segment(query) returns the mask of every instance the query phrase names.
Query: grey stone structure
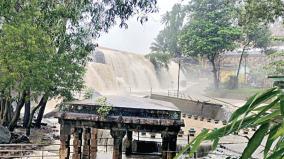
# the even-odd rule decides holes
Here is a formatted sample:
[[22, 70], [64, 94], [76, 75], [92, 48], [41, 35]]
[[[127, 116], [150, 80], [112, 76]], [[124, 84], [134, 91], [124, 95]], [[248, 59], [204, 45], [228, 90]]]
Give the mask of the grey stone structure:
[[162, 159], [170, 159], [174, 157], [176, 152], [176, 147], [177, 135], [183, 125], [183, 121], [181, 121], [181, 114], [177, 107], [172, 104], [167, 102], [135, 97], [126, 97], [110, 96], [106, 99], [114, 106], [107, 117], [101, 117], [95, 112], [100, 106], [93, 99], [66, 103], [64, 105], [59, 112], [56, 113], [55, 117], [58, 118], [61, 127], [60, 130], [60, 140], [61, 144], [60, 149], [60, 159], [68, 159], [70, 156], [70, 138], [73, 134], [73, 159], [95, 159], [97, 150], [97, 129], [109, 129], [113, 138], [113, 159], [122, 159], [122, 140], [125, 135], [129, 143], [126, 148], [126, 155], [131, 155], [132, 131], [138, 131], [160, 133], [162, 134]]

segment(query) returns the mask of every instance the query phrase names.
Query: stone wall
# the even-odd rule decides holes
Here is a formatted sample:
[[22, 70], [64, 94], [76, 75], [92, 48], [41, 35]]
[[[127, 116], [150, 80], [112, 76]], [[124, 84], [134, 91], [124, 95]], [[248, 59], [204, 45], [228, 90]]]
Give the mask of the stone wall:
[[213, 103], [203, 102], [185, 99], [183, 99], [172, 97], [154, 94], [153, 95], [152, 93], [150, 98], [153, 99], [165, 101], [173, 103], [174, 105], [180, 109], [182, 113], [185, 113], [191, 115], [195, 115], [213, 119], [218, 120], [228, 120], [229, 114], [222, 106], [222, 105], [215, 104]]

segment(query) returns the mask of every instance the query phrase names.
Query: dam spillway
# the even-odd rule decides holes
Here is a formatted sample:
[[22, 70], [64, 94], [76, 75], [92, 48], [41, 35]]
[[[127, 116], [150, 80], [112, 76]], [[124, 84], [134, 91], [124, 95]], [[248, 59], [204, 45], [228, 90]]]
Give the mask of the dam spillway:
[[[117, 91], [124, 92], [122, 91], [128, 92], [130, 89], [138, 91], [148, 91], [151, 89], [170, 89], [176, 85], [178, 70], [178, 64], [172, 61], [169, 64], [169, 69], [161, 68], [158, 73], [153, 64], [146, 58], [142, 55], [111, 49], [99, 47], [91, 54], [91, 60], [86, 67], [87, 69], [85, 77], [86, 86], [100, 92]], [[185, 73], [181, 70], [181, 79], [186, 79]]]

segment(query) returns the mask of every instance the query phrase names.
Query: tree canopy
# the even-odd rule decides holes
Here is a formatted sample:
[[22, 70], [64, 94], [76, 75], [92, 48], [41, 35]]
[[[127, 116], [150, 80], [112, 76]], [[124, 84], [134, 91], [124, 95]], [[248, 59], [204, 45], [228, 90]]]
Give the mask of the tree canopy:
[[200, 56], [208, 58], [208, 59], [212, 65], [214, 78], [214, 82], [215, 88], [219, 88], [219, 81], [217, 75], [217, 68], [216, 63], [219, 56], [226, 51], [231, 50], [235, 48], [236, 44], [235, 42], [239, 39], [241, 33], [239, 28], [234, 22], [234, 16], [235, 12], [234, 3], [229, 1], [217, 0], [192, 0], [189, 5], [190, 11], [190, 19], [183, 29], [182, 33], [180, 35], [179, 44], [182, 49], [182, 54], [189, 56]]
[[180, 57], [181, 55], [181, 50], [178, 45], [178, 36], [183, 26], [187, 8], [183, 6], [180, 4], [175, 4], [172, 8], [172, 10], [168, 12], [165, 13], [162, 17], [161, 23], [165, 25], [163, 30], [160, 31], [155, 40], [152, 44], [150, 48], [153, 54], [154, 53], [167, 53], [171, 55], [173, 57]]
[[[95, 46], [91, 41], [99, 36], [101, 32], [107, 32], [109, 28], [118, 22], [121, 27], [127, 27], [126, 21], [134, 14], [138, 14], [138, 20], [142, 23], [147, 20], [147, 14], [157, 11], [156, 4], [156, 0], [152, 1], [145, 0], [131, 1], [122, 1], [118, 0], [108, 1], [97, 1], [87, 0], [69, 1], [47, 0], [41, 1], [33, 0], [23, 1], [14, 0], [10, 1], [0, 1], [0, 16], [1, 20], [0, 37], [1, 44], [0, 55], [0, 86], [2, 104], [6, 99], [17, 101], [17, 106], [13, 118], [9, 124], [10, 130], [13, 130], [19, 117], [19, 113], [25, 103], [29, 106], [28, 101], [33, 100], [37, 101], [37, 97], [47, 100], [49, 98], [58, 96], [68, 98], [70, 98], [73, 91], [80, 91], [84, 86], [83, 77], [85, 70], [85, 65], [88, 61], [88, 56]], [[40, 102], [40, 106], [34, 108], [40, 108], [39, 114], [36, 122], [40, 122], [43, 114], [46, 102]], [[4, 110], [5, 105], [1, 104], [1, 110]], [[28, 116], [24, 117], [27, 121]]]

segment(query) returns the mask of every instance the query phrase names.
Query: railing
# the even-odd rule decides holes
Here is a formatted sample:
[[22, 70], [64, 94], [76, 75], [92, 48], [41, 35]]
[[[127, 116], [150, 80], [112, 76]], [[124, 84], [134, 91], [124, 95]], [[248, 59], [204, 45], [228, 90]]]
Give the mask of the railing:
[[188, 95], [187, 95], [184, 93], [177, 90], [168, 90], [168, 96], [170, 97], [174, 97], [184, 99], [192, 100], [192, 98]]
[[[53, 144], [49, 145], [41, 144], [0, 144], [0, 154], [1, 154], [0, 158], [3, 159], [12, 159], [10, 158], [17, 159], [35, 159], [33, 158], [40, 159], [44, 159], [59, 158], [59, 148], [60, 144]], [[223, 145], [232, 144], [241, 144], [239, 143], [220, 143], [220, 148], [229, 152], [225, 153], [222, 153], [217, 151], [211, 152], [212, 151], [204, 152], [195, 152], [193, 157], [190, 158], [197, 158], [197, 156], [211, 155], [222, 156], [228, 156], [230, 157], [235, 156], [239, 156], [241, 153], [225, 146]], [[174, 152], [178, 153], [182, 148], [181, 146], [177, 147], [177, 151], [163, 151], [156, 154], [161, 156], [162, 152]], [[102, 152], [108, 152], [108, 151], [107, 147], [111, 147], [114, 145], [103, 144], [97, 146], [105, 146], [106, 150]], [[108, 139], [112, 139], [113, 138], [101, 138], [97, 140]], [[57, 148], [51, 149], [47, 147], [53, 147], [55, 146]], [[73, 152], [72, 150], [69, 155], [72, 156]], [[7, 154], [3, 156], [2, 153], [6, 152]], [[14, 148], [12, 149], [4, 149], [6, 148]], [[21, 148], [19, 149], [15, 149], [16, 147]], [[74, 145], [70, 145], [71, 148]], [[187, 156], [187, 152], [186, 154], [183, 156]], [[34, 149], [32, 149], [36, 147], [38, 148]], [[45, 154], [48, 152], [49, 152], [49, 154]], [[16, 154], [11, 154], [13, 153], [18, 153]], [[50, 154], [51, 152], [54, 154]], [[160, 143], [161, 145], [161, 142], [157, 142]]]
[[[22, 159], [29, 158], [39, 158], [43, 159], [44, 158], [52, 158], [50, 157], [58, 158], [59, 156], [59, 144], [45, 145], [47, 144], [0, 144], [0, 152], [1, 158], [18, 158]], [[46, 147], [48, 146], [49, 146], [58, 147], [53, 149]], [[47, 152], [49, 152], [48, 156], [47, 153]]]
[[[7, 159], [15, 158], [18, 159], [42, 159], [59, 158], [59, 152], [60, 144], [52, 144], [46, 145], [48, 144], [0, 144], [0, 158]], [[106, 152], [110, 151], [109, 148], [114, 146], [107, 141], [112, 140], [112, 138], [98, 138], [98, 147], [103, 147], [105, 148], [99, 150], [99, 151]], [[72, 156], [73, 152], [73, 151], [70, 151], [70, 156]], [[71, 149], [72, 150], [73, 145], [69, 145]], [[105, 142], [101, 141], [105, 139]], [[106, 143], [104, 144], [99, 144], [101, 143]]]

